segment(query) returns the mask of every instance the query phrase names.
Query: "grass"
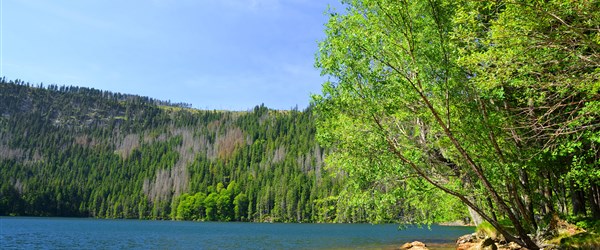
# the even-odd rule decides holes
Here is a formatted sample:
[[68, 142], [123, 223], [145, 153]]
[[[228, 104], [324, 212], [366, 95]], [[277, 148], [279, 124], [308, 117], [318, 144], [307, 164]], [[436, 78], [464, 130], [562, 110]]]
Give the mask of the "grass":
[[591, 218], [583, 217], [571, 217], [564, 221], [560, 221], [559, 224], [558, 234], [553, 238], [547, 242], [553, 244], [560, 246], [560, 249], [600, 249], [600, 220], [595, 220]]
[[498, 234], [498, 231], [488, 222], [485, 221], [476, 227], [476, 231], [477, 235], [485, 235], [493, 239], [497, 238]]
[[[560, 249], [600, 249], [600, 220], [595, 220], [588, 217], [571, 217], [566, 220], [561, 219], [556, 216], [558, 230], [556, 236], [546, 242], [560, 247]], [[476, 229], [477, 234], [480, 235], [484, 234], [493, 239], [499, 236], [499, 234], [495, 228], [488, 222], [482, 222]], [[509, 221], [500, 221], [501, 225], [511, 232], [515, 231]]]
[[564, 237], [560, 239], [560, 245], [561, 249], [600, 249], [600, 234], [592, 232], [593, 233], [587, 232], [583, 232], [570, 236]]

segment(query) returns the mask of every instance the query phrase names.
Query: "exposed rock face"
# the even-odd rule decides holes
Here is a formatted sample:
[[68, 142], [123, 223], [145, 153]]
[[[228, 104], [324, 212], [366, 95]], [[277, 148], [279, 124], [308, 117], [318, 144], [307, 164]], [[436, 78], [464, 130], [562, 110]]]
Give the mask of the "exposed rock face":
[[413, 241], [415, 242], [407, 243], [403, 244], [400, 248], [402, 250], [409, 250], [407, 249], [414, 250], [428, 250], [428, 249], [424, 243], [417, 241]]

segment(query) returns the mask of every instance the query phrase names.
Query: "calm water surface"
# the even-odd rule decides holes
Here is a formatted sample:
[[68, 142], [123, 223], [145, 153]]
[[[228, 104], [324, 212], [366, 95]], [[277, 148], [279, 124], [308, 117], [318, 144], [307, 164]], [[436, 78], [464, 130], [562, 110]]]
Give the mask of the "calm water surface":
[[0, 249], [201, 249], [384, 249], [397, 247], [405, 242], [417, 240], [429, 243], [452, 243], [461, 235], [473, 232], [472, 227], [452, 227], [432, 226], [431, 230], [415, 228], [399, 230], [397, 225], [342, 224], [285, 224], [194, 222], [164, 221], [118, 220], [57, 218], [0, 217]]

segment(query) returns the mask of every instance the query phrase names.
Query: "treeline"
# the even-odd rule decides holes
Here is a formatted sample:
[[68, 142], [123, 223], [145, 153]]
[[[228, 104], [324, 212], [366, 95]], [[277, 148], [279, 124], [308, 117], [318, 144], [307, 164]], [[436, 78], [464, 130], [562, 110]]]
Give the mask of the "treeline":
[[342, 175], [332, 175], [323, 168], [324, 150], [316, 144], [312, 110], [273, 111], [262, 105], [246, 112], [204, 111], [189, 109], [190, 105], [158, 101], [150, 98], [77, 87], [32, 85], [21, 81], [7, 81], [3, 78], [0, 84], [0, 215], [59, 216], [78, 216], [108, 218], [174, 219], [195, 220], [310, 222], [326, 222], [335, 220], [335, 201], [343, 182]]
[[[43, 89], [44, 88], [55, 92], [64, 93], [76, 93], [82, 96], [93, 97], [100, 97], [108, 99], [112, 99], [120, 101], [125, 101], [138, 102], [151, 103], [157, 105], [174, 107], [187, 108], [192, 108], [192, 104], [188, 103], [180, 102], [174, 103], [169, 100], [169, 101], [160, 100], [144, 96], [114, 92], [92, 88], [81, 87], [77, 86], [68, 86], [64, 85], [60, 86], [55, 84], [50, 84], [46, 86], [42, 83], [36, 85], [28, 82], [25, 82], [19, 79], [14, 80], [9, 82], [19, 85], [23, 85], [28, 87], [39, 88]], [[5, 77], [1, 81], [6, 82]]]

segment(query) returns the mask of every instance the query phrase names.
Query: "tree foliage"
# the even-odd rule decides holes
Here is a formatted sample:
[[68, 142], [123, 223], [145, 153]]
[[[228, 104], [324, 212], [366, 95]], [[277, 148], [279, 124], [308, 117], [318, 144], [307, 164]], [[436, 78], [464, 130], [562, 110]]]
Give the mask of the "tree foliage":
[[[385, 210], [408, 215], [406, 221], [428, 222], [438, 214], [428, 205], [443, 201], [454, 207], [447, 194], [468, 207], [473, 217], [481, 217], [490, 223], [507, 239], [533, 249], [539, 248], [529, 235], [540, 228], [543, 216], [558, 209], [566, 213], [567, 202], [586, 213], [586, 196], [590, 197], [587, 205], [593, 213], [599, 208], [598, 177], [600, 158], [597, 148], [599, 129], [598, 58], [598, 3], [594, 1], [498, 1], [492, 2], [470, 1], [412, 1], [354, 0], [345, 2], [347, 7], [345, 14], [332, 14], [326, 29], [327, 37], [320, 45], [316, 64], [330, 80], [323, 85], [323, 93], [314, 97], [317, 113], [318, 140], [325, 146], [333, 149], [326, 162], [348, 173], [351, 199], [347, 206], [367, 207], [373, 213], [371, 220], [385, 220]], [[505, 219], [511, 221], [511, 229], [499, 222]], [[585, 196], [567, 201], [567, 196], [575, 197], [577, 193]], [[415, 208], [422, 213], [409, 213]]]

